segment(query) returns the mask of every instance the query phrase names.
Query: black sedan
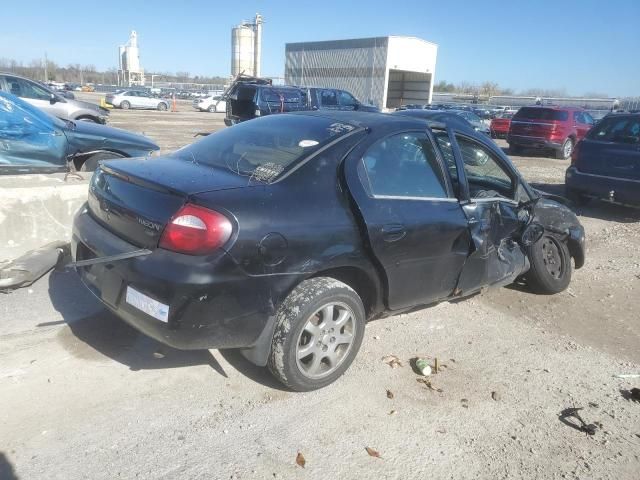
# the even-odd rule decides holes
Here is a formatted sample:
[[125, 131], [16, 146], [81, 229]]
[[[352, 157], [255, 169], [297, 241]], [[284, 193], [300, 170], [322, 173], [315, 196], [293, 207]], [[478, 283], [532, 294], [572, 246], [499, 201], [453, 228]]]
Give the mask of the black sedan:
[[523, 277], [531, 288], [546, 295], [564, 290], [570, 283], [573, 257], [577, 269], [584, 264], [584, 230], [573, 213], [561, 203], [537, 196], [494, 142], [463, 123], [430, 122], [410, 117], [358, 112], [308, 112], [267, 116], [213, 134], [168, 156], [150, 160], [106, 161], [93, 175], [87, 204], [75, 218], [71, 248], [77, 270], [86, 286], [117, 316], [157, 340], [181, 349], [238, 348], [254, 364], [267, 365], [276, 377], [293, 390], [311, 390], [330, 384], [349, 367], [361, 344], [366, 321], [445, 301], [470, 296], [489, 286], [507, 285]]
[[147, 137], [104, 125], [78, 121], [64, 120], [51, 116], [21, 99], [5, 92], [0, 92], [0, 174], [44, 173], [63, 172], [73, 169], [84, 171], [94, 171], [101, 160], [128, 157], [146, 156], [160, 148]]
[[622, 113], [605, 116], [575, 147], [572, 156], [572, 163], [566, 172], [566, 182], [567, 196], [580, 205], [590, 198], [594, 198], [634, 206], [640, 206], [640, 113]]

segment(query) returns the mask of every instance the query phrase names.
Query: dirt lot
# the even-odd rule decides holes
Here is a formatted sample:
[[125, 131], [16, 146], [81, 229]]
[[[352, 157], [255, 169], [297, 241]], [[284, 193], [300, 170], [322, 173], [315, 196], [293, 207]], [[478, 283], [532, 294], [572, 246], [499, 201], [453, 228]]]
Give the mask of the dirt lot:
[[[264, 370], [251, 366], [235, 352], [183, 352], [164, 347], [141, 335], [104, 311], [71, 274], [53, 273], [31, 288], [0, 296], [0, 478], [43, 479], [186, 478], [219, 479], [312, 478], [466, 479], [527, 478], [637, 479], [640, 471], [640, 404], [629, 398], [629, 389], [640, 386], [640, 379], [620, 379], [617, 374], [640, 374], [640, 211], [595, 203], [583, 209], [580, 217], [588, 233], [587, 266], [575, 272], [570, 290], [555, 296], [536, 296], [516, 287], [493, 290], [472, 299], [370, 323], [356, 363], [338, 383], [307, 395], [283, 391]], [[187, 102], [179, 102], [177, 113], [113, 111], [110, 124], [148, 134], [168, 152], [192, 141], [194, 133], [222, 128], [222, 115], [194, 112]], [[566, 162], [535, 155], [512, 158], [530, 182], [553, 192], [561, 192]], [[439, 358], [443, 370], [432, 378], [433, 391], [418, 382], [407, 361], [418, 354]], [[598, 427], [592, 437], [569, 426], [558, 417], [568, 407], [583, 407], [582, 418]], [[405, 366], [393, 369], [380, 360], [389, 353], [399, 356]], [[295, 464], [298, 451], [307, 459], [305, 469]], [[379, 451], [381, 458], [368, 456], [365, 446]]]

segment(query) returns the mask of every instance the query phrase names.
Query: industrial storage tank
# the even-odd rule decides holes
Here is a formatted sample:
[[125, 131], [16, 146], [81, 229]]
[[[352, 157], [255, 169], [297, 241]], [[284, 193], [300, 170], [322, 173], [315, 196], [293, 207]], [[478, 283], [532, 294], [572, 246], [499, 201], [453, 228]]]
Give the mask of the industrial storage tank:
[[254, 67], [255, 29], [250, 25], [244, 23], [237, 26], [232, 29], [232, 47], [231, 72], [232, 78], [242, 73], [246, 75], [255, 75]]

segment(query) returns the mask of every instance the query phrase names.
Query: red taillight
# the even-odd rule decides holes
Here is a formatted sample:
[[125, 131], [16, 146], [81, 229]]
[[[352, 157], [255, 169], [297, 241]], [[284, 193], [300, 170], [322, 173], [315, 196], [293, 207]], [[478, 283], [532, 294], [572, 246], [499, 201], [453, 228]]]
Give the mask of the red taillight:
[[228, 241], [232, 232], [232, 225], [227, 217], [215, 211], [202, 207], [190, 204], [186, 204], [173, 216], [163, 231], [159, 244], [161, 248], [191, 255], [202, 255], [211, 252]]

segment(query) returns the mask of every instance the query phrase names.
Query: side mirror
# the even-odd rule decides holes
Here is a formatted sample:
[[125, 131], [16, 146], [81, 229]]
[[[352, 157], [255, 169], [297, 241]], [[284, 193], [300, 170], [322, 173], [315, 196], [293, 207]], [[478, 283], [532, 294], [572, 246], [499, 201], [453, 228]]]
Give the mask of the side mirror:
[[543, 226], [537, 222], [533, 222], [526, 226], [522, 233], [521, 238], [521, 242], [523, 246], [528, 247], [533, 245], [543, 237], [545, 230]]
[[58, 99], [56, 95], [52, 93], [50, 96], [50, 100], [49, 100], [51, 105], [52, 105], [58, 102]]

